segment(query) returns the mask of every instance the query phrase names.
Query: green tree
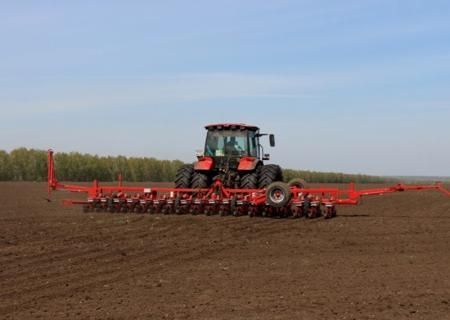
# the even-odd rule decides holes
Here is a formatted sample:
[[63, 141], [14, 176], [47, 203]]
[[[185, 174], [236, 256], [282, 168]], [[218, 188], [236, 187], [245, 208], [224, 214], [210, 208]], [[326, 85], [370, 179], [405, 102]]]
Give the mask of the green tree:
[[12, 167], [10, 159], [10, 155], [5, 151], [1, 150], [0, 153], [0, 179], [1, 181], [5, 181], [12, 180], [13, 178]]

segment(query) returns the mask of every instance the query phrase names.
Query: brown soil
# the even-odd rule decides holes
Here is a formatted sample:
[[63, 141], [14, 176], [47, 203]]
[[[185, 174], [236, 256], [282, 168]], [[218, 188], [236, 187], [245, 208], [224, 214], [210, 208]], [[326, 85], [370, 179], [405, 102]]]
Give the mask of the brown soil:
[[[29, 183], [1, 183], [0, 188], [0, 318], [15, 319], [293, 319], [450, 319], [450, 200], [435, 191], [403, 193], [365, 199], [362, 206], [339, 208], [338, 218], [330, 220], [305, 220], [192, 216], [175, 216], [95, 213], [83, 214], [79, 208], [64, 208], [59, 201], [46, 202], [45, 184]], [[59, 193], [56, 198], [60, 199], [68, 194]]]

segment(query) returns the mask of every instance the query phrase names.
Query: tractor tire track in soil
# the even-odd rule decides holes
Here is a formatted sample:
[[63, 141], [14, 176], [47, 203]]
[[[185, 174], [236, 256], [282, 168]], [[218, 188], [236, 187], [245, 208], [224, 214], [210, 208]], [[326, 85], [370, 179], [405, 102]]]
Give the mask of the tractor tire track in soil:
[[[60, 297], [87, 287], [90, 288], [113, 282], [122, 277], [123, 270], [115, 268], [114, 265], [110, 265], [95, 271], [86, 270], [88, 268], [81, 268], [71, 273], [63, 273], [56, 271], [50, 273], [42, 272], [46, 279], [50, 279], [43, 284], [38, 286], [15, 292], [7, 292], [0, 294], [0, 298], [4, 298], [15, 294], [24, 298], [23, 309], [27, 309], [27, 303], [34, 301], [38, 295], [47, 298], [56, 297]], [[164, 270], [174, 266], [180, 262], [184, 262], [193, 261], [201, 258], [210, 257], [224, 250], [232, 250], [237, 246], [228, 244], [219, 246], [219, 248], [209, 248], [202, 245], [184, 250], [175, 251], [154, 257], [148, 258], [146, 251], [139, 251], [133, 252], [134, 247], [121, 247], [120, 251], [129, 252], [126, 256], [129, 261], [127, 267], [133, 269], [133, 275], [138, 276], [145, 275], [148, 271], [149, 266], [164, 262]], [[87, 260], [98, 259], [110, 257], [108, 264], [120, 263], [124, 257], [116, 252], [110, 252], [102, 254], [97, 253], [92, 256], [84, 254], [69, 256], [70, 259], [80, 258], [77, 262], [71, 262], [71, 266], [79, 266]], [[38, 280], [42, 275], [31, 277], [26, 276], [22, 279], [18, 279], [20, 275], [16, 274], [14, 278], [16, 285], [25, 284], [31, 281]], [[274, 233], [283, 232], [283, 228], [270, 229], [270, 228], [250, 237], [251, 238], [266, 236]], [[248, 229], [245, 225], [241, 226], [243, 221], [231, 220], [226, 221], [225, 225], [237, 225], [241, 227], [234, 231], [244, 231]], [[176, 236], [176, 230], [172, 230], [167, 236], [172, 237]], [[64, 283], [71, 283], [70, 290], [64, 289]], [[10, 308], [0, 309], [0, 312], [9, 312]], [[9, 287], [10, 283], [1, 283], [3, 287]], [[140, 234], [136, 234], [136, 238], [140, 238]], [[56, 290], [62, 286], [63, 290]], [[46, 269], [49, 267], [45, 266], [41, 269]], [[51, 295], [47, 291], [54, 292]], [[30, 294], [31, 298], [26, 299]], [[220, 224], [219, 221], [214, 224]], [[258, 223], [251, 223], [258, 225]]]
[[[122, 246], [118, 249], [113, 248], [109, 245], [105, 248], [98, 248], [95, 244], [91, 244], [94, 248], [78, 252], [69, 252], [63, 251], [58, 255], [54, 255], [53, 253], [43, 254], [38, 257], [32, 257], [25, 263], [21, 263], [19, 266], [15, 265], [4, 264], [5, 271], [0, 274], [0, 284], [4, 287], [8, 287], [12, 283], [18, 284], [36, 280], [45, 276], [45, 278], [51, 278], [55, 275], [58, 275], [61, 271], [53, 269], [60, 269], [61, 264], [69, 262], [71, 269], [75, 267], [82, 267], [86, 260], [107, 260], [108, 263], [115, 262], [119, 259], [122, 253], [126, 253], [130, 257], [136, 254], [145, 254], [149, 252], [142, 250], [135, 253], [136, 245], [128, 246]], [[133, 240], [138, 240], [147, 238], [151, 232], [144, 225], [139, 228], [125, 233], [120, 233], [119, 236], [114, 238], [114, 242], [119, 242], [129, 240], [129, 235], [132, 235]], [[159, 232], [164, 234], [164, 237], [175, 238], [178, 231], [164, 226]], [[240, 224], [240, 222], [235, 220], [229, 221], [225, 225]], [[4, 296], [8, 296], [9, 292], [4, 294], [0, 294], [0, 299]], [[31, 271], [36, 275], [30, 276]], [[19, 273], [16, 269], [20, 269]], [[67, 276], [70, 277], [70, 272]], [[26, 259], [25, 256], [22, 260]], [[82, 269], [78, 269], [77, 272]]]

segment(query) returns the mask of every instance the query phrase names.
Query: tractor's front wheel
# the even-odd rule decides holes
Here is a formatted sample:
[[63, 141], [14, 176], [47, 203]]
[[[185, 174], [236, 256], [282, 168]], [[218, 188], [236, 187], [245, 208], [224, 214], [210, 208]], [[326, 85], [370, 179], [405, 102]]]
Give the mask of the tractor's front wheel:
[[280, 182], [274, 182], [267, 187], [266, 192], [266, 200], [269, 205], [274, 208], [282, 208], [286, 206], [290, 201], [292, 197], [292, 193], [290, 187], [286, 183]]

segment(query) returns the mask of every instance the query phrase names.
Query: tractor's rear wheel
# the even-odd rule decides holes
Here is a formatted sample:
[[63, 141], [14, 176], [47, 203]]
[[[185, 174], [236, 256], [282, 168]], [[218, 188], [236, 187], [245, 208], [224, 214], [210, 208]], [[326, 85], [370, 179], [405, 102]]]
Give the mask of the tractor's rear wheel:
[[240, 180], [240, 185], [241, 189], [257, 189], [258, 187], [258, 173], [256, 172], [251, 172], [253, 173], [248, 173], [243, 175]]
[[277, 165], [271, 164], [267, 165], [264, 165], [261, 170], [258, 183], [260, 189], [266, 188], [273, 183], [278, 181], [282, 181], [283, 180], [283, 176], [281, 167]]
[[186, 189], [191, 187], [191, 184], [194, 172], [194, 166], [192, 165], [184, 165], [177, 171], [175, 181], [175, 187], [181, 189]]
[[204, 189], [208, 188], [209, 184], [209, 179], [208, 175], [205, 174], [200, 172], [194, 172], [192, 179], [192, 182], [191, 187], [194, 189]]

